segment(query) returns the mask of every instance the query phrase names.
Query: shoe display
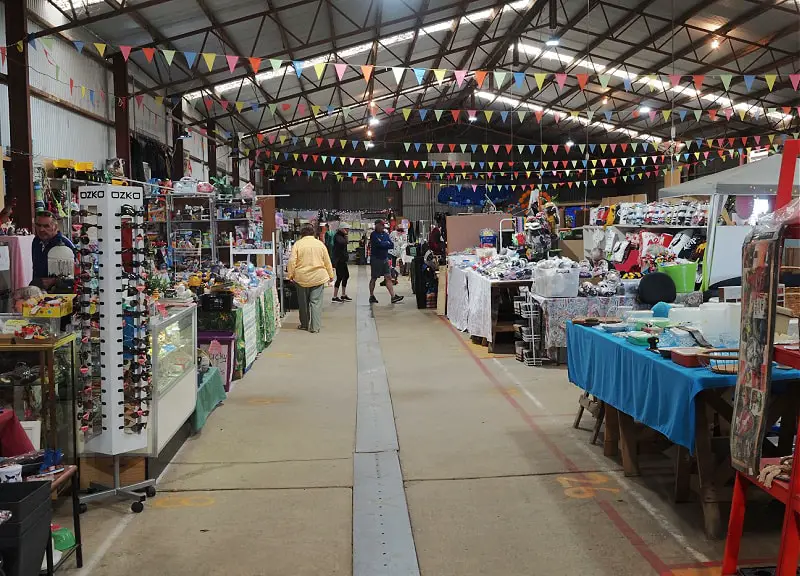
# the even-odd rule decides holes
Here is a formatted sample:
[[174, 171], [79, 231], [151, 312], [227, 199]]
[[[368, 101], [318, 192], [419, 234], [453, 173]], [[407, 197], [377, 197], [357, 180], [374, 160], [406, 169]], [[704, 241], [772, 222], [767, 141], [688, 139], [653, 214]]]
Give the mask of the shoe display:
[[377, 298], [373, 296], [370, 296], [369, 301], [369, 303], [373, 304], [377, 304], [378, 302]]
[[391, 303], [394, 304], [401, 302], [404, 298], [404, 296], [397, 295], [391, 299]]

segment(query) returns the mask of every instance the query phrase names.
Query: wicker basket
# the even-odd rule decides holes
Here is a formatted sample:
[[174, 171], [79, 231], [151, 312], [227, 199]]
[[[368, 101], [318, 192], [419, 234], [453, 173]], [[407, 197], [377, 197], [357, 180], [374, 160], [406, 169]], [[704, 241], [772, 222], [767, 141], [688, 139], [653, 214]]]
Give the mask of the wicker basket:
[[[795, 316], [800, 316], [800, 287], [786, 287], [784, 291], [784, 306], [792, 311]], [[781, 273], [787, 272], [800, 273], [800, 267], [796, 266], [781, 266]]]
[[715, 349], [697, 354], [697, 358], [700, 365], [706, 367], [713, 372], [719, 374], [733, 375], [738, 373], [739, 360], [739, 348], [728, 348], [726, 349]]

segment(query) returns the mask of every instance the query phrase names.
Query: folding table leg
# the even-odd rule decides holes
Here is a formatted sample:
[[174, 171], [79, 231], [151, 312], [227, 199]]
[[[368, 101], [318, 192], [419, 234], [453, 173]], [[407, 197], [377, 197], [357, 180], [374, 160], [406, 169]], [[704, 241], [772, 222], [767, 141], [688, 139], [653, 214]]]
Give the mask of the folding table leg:
[[631, 416], [623, 412], [618, 410], [617, 415], [619, 423], [619, 429], [622, 448], [622, 460], [624, 476], [639, 476], [640, 472], [638, 462], [635, 422]]
[[619, 427], [618, 412], [616, 408], [610, 405], [606, 405], [605, 428], [603, 452], [605, 457], [616, 457], [618, 453], [619, 435]]
[[690, 496], [691, 472], [691, 465], [692, 461], [688, 449], [678, 445], [676, 455], [674, 498], [675, 503], [679, 503], [688, 501]]
[[585, 409], [581, 400], [589, 397], [589, 392], [584, 392], [579, 400], [579, 407], [573, 425], [575, 429], [579, 428], [580, 422]]
[[604, 419], [605, 415], [605, 405], [604, 401], [599, 403], [599, 408], [595, 423], [591, 440], [592, 445], [596, 444]]
[[714, 460], [711, 444], [711, 440], [707, 414], [707, 407], [699, 395], [696, 404], [696, 428], [695, 445], [696, 459], [700, 485], [700, 494], [704, 517], [704, 524], [706, 536], [711, 539], [716, 539], [721, 536], [722, 526], [721, 515], [715, 479]]

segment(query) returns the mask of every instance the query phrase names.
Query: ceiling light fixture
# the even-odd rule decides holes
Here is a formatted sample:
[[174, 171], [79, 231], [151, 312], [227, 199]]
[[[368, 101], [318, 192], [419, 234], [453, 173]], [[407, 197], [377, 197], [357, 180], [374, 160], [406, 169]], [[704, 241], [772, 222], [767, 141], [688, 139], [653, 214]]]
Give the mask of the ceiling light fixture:
[[470, 122], [474, 122], [477, 121], [477, 117], [472, 115], [471, 114], [468, 118], [469, 123]]
[[608, 102], [608, 97], [604, 97], [602, 101], [603, 104], [607, 104]]
[[545, 42], [546, 46], [553, 47], [558, 46], [560, 42], [558, 38], [554, 36], [552, 36]]
[[570, 147], [574, 146], [574, 142], [572, 140], [568, 140], [565, 145], [566, 147]]
[[370, 126], [375, 126], [379, 124], [380, 122], [380, 120], [373, 116], [373, 117], [370, 118], [369, 123]]
[[367, 131], [367, 136], [370, 137], [372, 136], [372, 131], [370, 130]]
[[720, 43], [718, 39], [714, 39], [711, 43], [711, 47], [712, 49], [716, 49], [719, 47]]

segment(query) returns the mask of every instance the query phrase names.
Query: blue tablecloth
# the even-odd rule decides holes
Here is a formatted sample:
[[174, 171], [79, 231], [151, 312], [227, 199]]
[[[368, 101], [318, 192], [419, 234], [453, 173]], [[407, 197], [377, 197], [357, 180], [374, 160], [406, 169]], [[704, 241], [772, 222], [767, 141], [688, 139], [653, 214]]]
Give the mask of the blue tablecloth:
[[[595, 328], [589, 328], [568, 322], [567, 326], [568, 358], [568, 373], [570, 381], [579, 387], [649, 427], [662, 433], [672, 441], [693, 451], [695, 434], [695, 397], [703, 390], [736, 386], [736, 376], [715, 374], [706, 368], [685, 368], [648, 351]], [[800, 379], [800, 370], [774, 370], [773, 381]]]

